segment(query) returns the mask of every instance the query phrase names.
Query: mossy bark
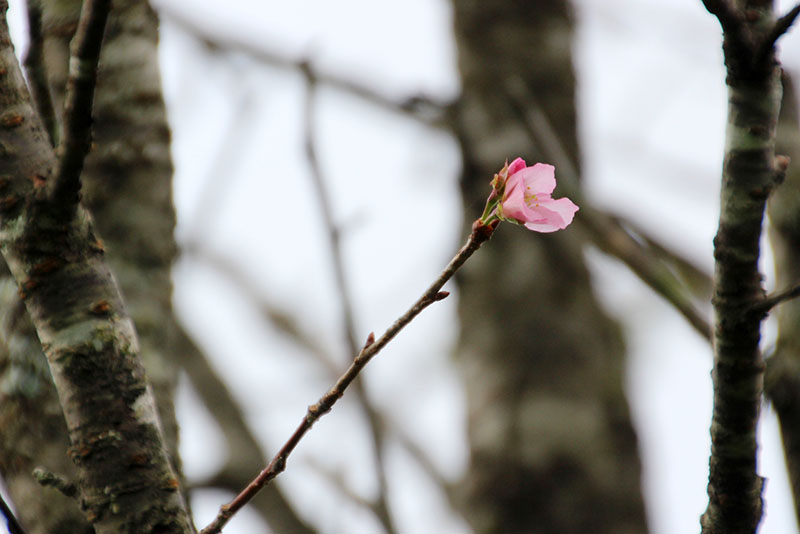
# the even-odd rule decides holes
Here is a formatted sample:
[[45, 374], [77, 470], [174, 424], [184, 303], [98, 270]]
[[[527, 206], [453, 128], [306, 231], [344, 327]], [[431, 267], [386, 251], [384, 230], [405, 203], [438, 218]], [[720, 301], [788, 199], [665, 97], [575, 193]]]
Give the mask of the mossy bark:
[[0, 212], [0, 247], [22, 295], [50, 367], [70, 434], [70, 455], [78, 467], [82, 509], [97, 532], [191, 532], [191, 522], [179, 490], [179, 483], [167, 457], [155, 403], [141, 364], [136, 334], [104, 255], [104, 247], [86, 210], [80, 205], [71, 220], [55, 219], [45, 193], [57, 161], [48, 136], [32, 106], [4, 22], [0, 39], [3, 73], [0, 77], [0, 143], [3, 147], [0, 162], [2, 197]]

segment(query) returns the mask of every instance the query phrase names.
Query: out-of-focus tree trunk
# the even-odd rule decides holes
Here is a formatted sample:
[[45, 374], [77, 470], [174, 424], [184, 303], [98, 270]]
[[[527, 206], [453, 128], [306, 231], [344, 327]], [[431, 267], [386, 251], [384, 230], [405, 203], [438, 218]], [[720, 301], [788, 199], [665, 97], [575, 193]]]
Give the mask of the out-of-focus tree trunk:
[[[105, 35], [93, 112], [93, 136], [94, 148], [87, 158], [82, 177], [82, 196], [84, 204], [90, 211], [106, 246], [108, 261], [124, 295], [127, 308], [135, 323], [149, 380], [158, 401], [159, 413], [172, 459], [177, 462], [177, 425], [175, 420], [172, 394], [177, 378], [177, 368], [172, 358], [171, 349], [175, 335], [172, 321], [170, 269], [176, 254], [174, 235], [175, 215], [172, 199], [172, 165], [170, 153], [170, 134], [162, 95], [157, 53], [158, 20], [146, 1], [117, 1], [114, 6]], [[45, 65], [59, 111], [67, 76], [69, 43], [80, 12], [80, 1], [43, 0], [43, 26], [45, 41]]]
[[[784, 183], [776, 189], [769, 202], [769, 236], [774, 255], [777, 290], [781, 290], [800, 283], [800, 130], [797, 101], [794, 85], [788, 76], [784, 76], [784, 87], [781, 111], [777, 134], [776, 153], [788, 156], [791, 160]], [[768, 399], [773, 405], [778, 415], [790, 482], [794, 498], [796, 519], [800, 524], [800, 300], [794, 299], [779, 305], [775, 312], [778, 322], [778, 337], [774, 353], [769, 357], [765, 379], [765, 388]]]
[[[471, 462], [462, 490], [465, 515], [476, 532], [541, 533], [629, 533], [646, 531], [637, 445], [623, 388], [624, 347], [619, 328], [602, 310], [593, 295], [582, 253], [583, 241], [577, 227], [554, 234], [534, 234], [522, 228], [502, 224], [490, 243], [463, 271], [459, 306], [462, 326], [458, 358], [467, 387]], [[576, 179], [579, 156], [576, 133], [575, 86], [571, 52], [573, 24], [569, 7], [563, 0], [542, 0], [534, 2], [454, 0], [456, 34], [464, 93], [454, 115], [463, 151], [465, 204], [472, 219], [478, 214], [489, 191], [489, 181], [506, 159], [522, 156], [530, 162], [571, 159], [572, 168], [556, 167], [556, 177]], [[531, 117], [543, 113], [553, 130], [530, 133]], [[552, 153], [559, 144], [562, 155]]]
[[[173, 463], [179, 470], [178, 433], [173, 404], [173, 392], [180, 358], [190, 350], [193, 362], [204, 359], [193, 344], [188, 344], [172, 313], [170, 269], [176, 253], [174, 237], [175, 214], [172, 202], [172, 165], [169, 152], [170, 135], [161, 90], [157, 56], [158, 20], [147, 2], [116, 1], [106, 31], [93, 113], [93, 146], [82, 175], [84, 205], [89, 208], [106, 247], [106, 257], [125, 296], [127, 309], [135, 322], [148, 377], [158, 401], [159, 414]], [[90, 532], [77, 501], [68, 499], [51, 489], [42, 489], [29, 475], [37, 464], [75, 480], [74, 467], [67, 457], [68, 440], [62, 414], [41, 349], [19, 298], [11, 275], [0, 279], [0, 297], [3, 303], [0, 326], [3, 343], [0, 347], [0, 467], [24, 524], [30, 532]], [[69, 44], [78, 20], [81, 1], [32, 0], [32, 4], [42, 8], [43, 56], [49, 84], [59, 113], [67, 75]], [[259, 509], [271, 526], [280, 531], [309, 532], [309, 528], [298, 518], [274, 485], [262, 493]], [[237, 480], [235, 490], [245, 483]]]
[[[172, 166], [169, 151], [169, 133], [161, 91], [157, 57], [157, 19], [146, 2], [116, 2], [107, 28], [93, 115], [94, 150], [87, 159], [82, 178], [82, 196], [104, 240], [108, 261], [125, 296], [127, 309], [135, 322], [146, 370], [158, 402], [159, 413], [172, 460], [178, 469], [177, 433], [172, 396], [177, 374], [170, 352], [174, 337], [171, 304], [170, 268], [175, 255], [173, 232], [175, 220], [171, 189]], [[9, 277], [2, 282], [10, 289], [2, 295], [8, 306], [3, 325], [3, 334], [13, 367], [24, 370], [28, 380], [19, 385], [20, 372], [5, 375], [10, 388], [35, 388], [36, 396], [16, 394], [6, 406], [10, 413], [3, 418], [4, 458], [13, 458], [3, 473], [26, 528], [33, 532], [78, 532], [91, 529], [83, 521], [78, 503], [61, 497], [52, 489], [39, 489], [30, 476], [32, 466], [39, 465], [74, 479], [74, 470], [66, 455], [68, 443], [63, 417], [34, 333]], [[43, 12], [44, 60], [49, 83], [59, 111], [66, 82], [70, 38], [77, 24], [81, 3], [45, 0], [40, 3]], [[5, 430], [15, 424], [29, 433], [11, 442]]]

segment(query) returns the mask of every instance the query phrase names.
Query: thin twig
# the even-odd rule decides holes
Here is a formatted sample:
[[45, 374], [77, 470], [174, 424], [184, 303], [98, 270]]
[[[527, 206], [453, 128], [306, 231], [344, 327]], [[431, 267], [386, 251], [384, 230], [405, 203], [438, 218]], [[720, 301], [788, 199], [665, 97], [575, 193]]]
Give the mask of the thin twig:
[[[235, 493], [250, 481], [253, 472], [257, 472], [267, 461], [257, 440], [243, 416], [242, 411], [229, 389], [210, 364], [207, 358], [180, 324], [175, 323], [177, 360], [190, 379], [194, 388], [209, 412], [217, 422], [226, 440], [228, 455], [224, 466], [210, 478], [196, 483], [194, 487], [218, 487]], [[310, 527], [297, 515], [276, 485], [262, 492], [250, 504], [269, 526], [272, 532], [290, 532], [294, 534], [311, 534], [315, 531]]]
[[447, 498], [452, 510], [457, 511], [459, 506], [454, 501], [453, 495], [455, 487], [440, 471], [429, 457], [425, 450], [406, 434], [399, 429], [399, 425], [393, 425], [392, 431], [396, 436], [399, 442], [402, 446], [435, 484], [437, 487], [441, 488]]
[[24, 61], [25, 70], [30, 91], [37, 110], [48, 133], [52, 146], [58, 146], [60, 133], [45, 65], [43, 47], [44, 37], [42, 31], [42, 11], [41, 0], [29, 0], [26, 3], [29, 33], [29, 46]]
[[54, 181], [50, 191], [50, 199], [58, 206], [66, 209], [70, 214], [79, 201], [80, 178], [85, 158], [91, 147], [92, 108], [97, 77], [98, 62], [106, 24], [111, 7], [111, 0], [84, 0], [77, 29], [71, 44], [71, 55], [69, 65], [69, 75], [64, 106], [64, 125], [63, 136], [56, 152], [59, 159]]
[[374, 335], [370, 334], [365, 344], [348, 369], [318, 402], [310, 406], [296, 430], [274, 457], [268, 466], [231, 502], [221, 507], [217, 516], [207, 527], [202, 530], [201, 534], [218, 534], [232, 516], [246, 504], [263, 487], [270, 482], [285, 469], [287, 459], [300, 441], [318, 419], [330, 411], [333, 406], [343, 395], [346, 389], [375, 355], [379, 353], [397, 334], [428, 306], [447, 297], [450, 293], [441, 291], [442, 287], [480, 246], [491, 237], [496, 225], [475, 227], [466, 243], [432, 284], [414, 304], [388, 328], [380, 338], [375, 340]]
[[667, 248], [642, 227], [635, 222], [618, 214], [607, 214], [613, 220], [635, 239], [643, 241], [648, 251], [676, 272], [679, 278], [685, 282], [688, 291], [697, 298], [705, 302], [710, 302], [713, 281], [711, 275], [686, 258]]
[[315, 145], [313, 124], [316, 113], [315, 104], [315, 92], [317, 80], [309, 65], [306, 61], [300, 66], [307, 83], [304, 119], [304, 144], [306, 156], [310, 170], [310, 177], [317, 196], [318, 204], [326, 231], [332, 258], [332, 263], [346, 336], [351, 355], [356, 353], [358, 349], [355, 333], [355, 326], [351, 301], [351, 293], [346, 279], [341, 248], [341, 232], [333, 217], [329, 194], [320, 166]]
[[360, 495], [353, 489], [348, 484], [344, 477], [339, 473], [330, 468], [321, 462], [311, 459], [307, 461], [310, 468], [318, 475], [324, 479], [342, 495], [356, 505], [374, 513], [374, 503], [368, 498]]
[[763, 300], [759, 301], [751, 310], [759, 314], [766, 313], [772, 308], [785, 301], [797, 298], [800, 294], [800, 283], [794, 286], [781, 292], [766, 296]]
[[63, 476], [47, 470], [41, 467], [38, 467], [33, 470], [32, 475], [37, 482], [44, 487], [52, 487], [67, 497], [73, 499], [77, 499], [79, 494], [77, 486], [72, 482]]
[[281, 308], [277, 303], [269, 301], [264, 295], [259, 292], [259, 285], [258, 281], [249, 276], [237, 263], [207, 247], [203, 247], [199, 243], [189, 242], [181, 245], [181, 255], [193, 257], [202, 261], [222, 275], [228, 281], [235, 285], [241, 295], [247, 298], [252, 302], [262, 319], [273, 326], [316, 359], [335, 377], [341, 373], [341, 366], [337, 365], [335, 359], [323, 346], [316, 342], [315, 338], [304, 331], [287, 310]]
[[[314, 121], [316, 114], [315, 102], [317, 81], [308, 61], [301, 64], [301, 70], [306, 80], [306, 90], [304, 132], [304, 141], [306, 156], [310, 169], [310, 176], [315, 189], [328, 240], [345, 336], [348, 346], [348, 354], [357, 354], [358, 347], [351, 293], [346, 277], [341, 246], [341, 231], [334, 219], [330, 198], [317, 155], [314, 131]], [[384, 447], [385, 439], [379, 415], [368, 399], [360, 378], [354, 385], [355, 393], [366, 415], [374, 452], [375, 469], [378, 485], [377, 499], [370, 507], [384, 527], [388, 534], [394, 534], [396, 530], [387, 499], [387, 481], [384, 457]]]
[[245, 139], [253, 139], [252, 122], [247, 120], [253, 116], [253, 91], [241, 88], [242, 96], [228, 94], [228, 101], [236, 100], [237, 104], [226, 126], [220, 143], [213, 158], [206, 168], [205, 176], [200, 179], [204, 186], [189, 217], [186, 227], [189, 228], [190, 236], [187, 240], [201, 241], [208, 235], [209, 229], [215, 227], [223, 210], [219, 209], [231, 192], [236, 190], [237, 180], [241, 173], [230, 173], [230, 161], [238, 161]]
[[19, 522], [10, 508], [0, 494], [0, 511], [4, 517], [5, 515], [8, 530], [9, 534], [26, 534], [23, 528]]
[[[369, 87], [335, 74], [319, 72], [314, 68], [314, 76], [319, 84], [337, 89], [384, 109], [411, 117], [434, 127], [442, 127], [441, 120], [451, 102], [442, 102], [423, 94], [413, 95], [401, 101], [394, 100]], [[296, 59], [268, 50], [262, 45], [258, 45], [237, 37], [216, 35], [199, 23], [189, 19], [186, 14], [178, 11], [162, 1], [157, 7], [160, 16], [164, 19], [206, 43], [209, 48], [240, 52], [261, 63], [269, 66], [293, 70], [302, 68], [304, 61]]]
[[619, 259], [648, 286], [673, 306], [704, 339], [710, 342], [712, 335], [712, 328], [707, 318], [696, 307], [680, 279], [662, 262], [657, 259], [643, 247], [622, 227], [610, 217], [587, 206], [582, 204], [581, 211], [582, 228], [589, 233], [594, 243], [604, 251]]
[[768, 54], [780, 37], [786, 33], [794, 23], [800, 13], [800, 3], [788, 12], [777, 20], [770, 31], [766, 35], [759, 48], [759, 56], [762, 60]]

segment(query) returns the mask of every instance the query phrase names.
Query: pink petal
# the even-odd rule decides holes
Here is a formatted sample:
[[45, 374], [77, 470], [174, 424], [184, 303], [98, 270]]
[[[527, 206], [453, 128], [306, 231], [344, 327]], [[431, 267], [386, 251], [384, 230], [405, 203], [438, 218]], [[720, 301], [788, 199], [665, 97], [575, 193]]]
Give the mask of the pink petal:
[[508, 167], [508, 171], [507, 175], [510, 176], [525, 168], [526, 168], [526, 164], [524, 160], [519, 157], [512, 161], [512, 162]]
[[536, 213], [536, 217], [525, 222], [525, 226], [531, 230], [539, 232], [551, 232], [566, 228], [573, 220], [575, 214], [579, 208], [567, 198], [562, 198], [558, 199], [550, 199], [541, 202], [531, 210]]
[[525, 185], [531, 194], [539, 195], [544, 194], [550, 195], [556, 187], [556, 182], [554, 174], [554, 166], [548, 164], [536, 163], [535, 165], [522, 169], [518, 173], [525, 183]]
[[525, 201], [524, 188], [524, 182], [517, 177], [512, 176], [507, 180], [504, 197], [501, 203], [502, 207], [502, 213], [503, 217], [510, 218], [522, 221], [526, 221], [526, 214], [530, 210]]

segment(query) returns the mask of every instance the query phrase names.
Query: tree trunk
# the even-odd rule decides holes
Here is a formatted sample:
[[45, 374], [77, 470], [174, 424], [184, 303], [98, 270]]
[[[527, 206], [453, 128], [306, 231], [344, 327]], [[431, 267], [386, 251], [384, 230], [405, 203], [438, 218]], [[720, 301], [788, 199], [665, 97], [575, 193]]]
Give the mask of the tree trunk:
[[[177, 372], [169, 354], [175, 337], [170, 300], [171, 292], [170, 269], [175, 251], [173, 232], [175, 218], [171, 195], [172, 167], [169, 152], [169, 132], [161, 93], [157, 59], [157, 19], [146, 2], [118, 2], [108, 24], [101, 64], [101, 80], [95, 97], [93, 138], [95, 149], [87, 160], [82, 179], [84, 204], [90, 208], [108, 253], [107, 259], [126, 298], [126, 306], [134, 320], [149, 379], [158, 398], [159, 413], [173, 465], [178, 466], [177, 433], [172, 398]], [[62, 414], [47, 373], [36, 374], [38, 397], [26, 403], [19, 396], [4, 406], [10, 410], [28, 410], [7, 421], [25, 421], [21, 426], [38, 430], [25, 441], [9, 439], [4, 418], [3, 458], [13, 458], [3, 473], [23, 521], [30, 532], [69, 532], [90, 531], [88, 524], [78, 528], [81, 514], [78, 502], [61, 498], [51, 489], [38, 489], [29, 474], [34, 464], [75, 477], [74, 471], [66, 462], [67, 437]], [[56, 98], [56, 109], [60, 109], [65, 84], [69, 44], [80, 10], [80, 2], [56, 2], [32, 3], [32, 8], [43, 8], [44, 60], [49, 84]], [[41, 369], [43, 360], [27, 317], [19, 310], [2, 323], [5, 343], [13, 349], [25, 346], [27, 367]]]
[[[501, 225], [489, 245], [463, 271], [459, 306], [462, 328], [458, 357], [467, 388], [472, 460], [462, 490], [464, 513], [476, 532], [543, 533], [625, 533], [646, 531], [636, 439], [623, 389], [624, 347], [618, 326], [602, 311], [594, 297], [582, 254], [583, 240], [574, 227], [558, 234], [535, 234], [511, 225]], [[538, 161], [557, 163], [556, 176], [564, 182], [577, 180], [578, 154], [574, 100], [575, 85], [570, 46], [574, 26], [568, 4], [554, 0], [531, 2], [454, 0], [456, 34], [464, 93], [454, 115], [464, 159], [463, 192], [470, 222], [489, 193], [489, 181], [506, 159], [522, 156], [532, 163]], [[551, 129], [534, 131], [530, 117], [544, 117]]]

